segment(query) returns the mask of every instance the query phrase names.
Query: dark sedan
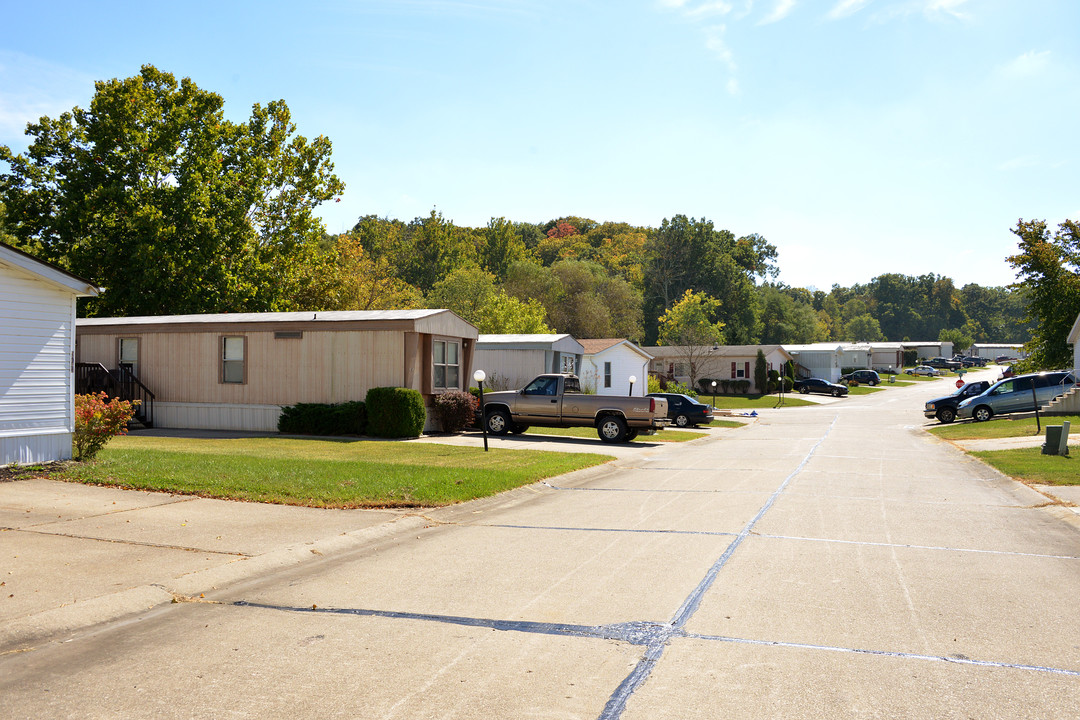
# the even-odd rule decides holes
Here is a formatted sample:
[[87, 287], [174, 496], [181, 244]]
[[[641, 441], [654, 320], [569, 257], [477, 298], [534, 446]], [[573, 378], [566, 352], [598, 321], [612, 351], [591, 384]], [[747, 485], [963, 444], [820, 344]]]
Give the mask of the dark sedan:
[[816, 393], [831, 395], [835, 397], [839, 397], [846, 396], [849, 391], [846, 386], [829, 382], [823, 379], [817, 378], [810, 378], [794, 381], [793, 389], [803, 394]]
[[686, 395], [673, 393], [650, 393], [647, 397], [652, 397], [666, 399], [668, 403], [668, 416], [675, 427], [690, 427], [708, 423], [712, 421], [712, 407], [702, 403]]

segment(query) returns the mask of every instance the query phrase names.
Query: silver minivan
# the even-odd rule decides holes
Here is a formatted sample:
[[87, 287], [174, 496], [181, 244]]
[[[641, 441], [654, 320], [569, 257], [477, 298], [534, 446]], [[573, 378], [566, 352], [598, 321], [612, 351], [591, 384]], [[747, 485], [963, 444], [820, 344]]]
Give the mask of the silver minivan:
[[1052, 371], [1017, 376], [997, 382], [981, 394], [965, 400], [958, 405], [957, 418], [973, 418], [977, 421], [985, 421], [998, 414], [1035, 411], [1036, 405], [1043, 407], [1055, 398], [1076, 386], [1076, 379], [1073, 373], [1068, 371]]

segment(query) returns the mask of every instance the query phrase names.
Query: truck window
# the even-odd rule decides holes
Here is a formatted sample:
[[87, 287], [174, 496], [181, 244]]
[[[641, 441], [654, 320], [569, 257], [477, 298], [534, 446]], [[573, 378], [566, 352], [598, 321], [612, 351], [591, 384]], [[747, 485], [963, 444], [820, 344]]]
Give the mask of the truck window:
[[575, 377], [576, 378], [564, 378], [564, 394], [575, 393], [581, 393], [579, 379]]
[[527, 385], [523, 392], [527, 395], [555, 395], [557, 392], [557, 379], [548, 377], [539, 377]]

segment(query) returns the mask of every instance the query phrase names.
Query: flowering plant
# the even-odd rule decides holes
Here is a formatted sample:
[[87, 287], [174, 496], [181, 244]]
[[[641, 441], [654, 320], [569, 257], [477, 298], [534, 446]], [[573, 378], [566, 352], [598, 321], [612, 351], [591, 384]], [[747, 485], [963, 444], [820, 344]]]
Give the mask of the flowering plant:
[[73, 453], [76, 460], [92, 460], [113, 436], [127, 434], [127, 422], [133, 417], [135, 408], [139, 401], [124, 401], [117, 398], [109, 400], [104, 392], [75, 396], [75, 431], [73, 437]]

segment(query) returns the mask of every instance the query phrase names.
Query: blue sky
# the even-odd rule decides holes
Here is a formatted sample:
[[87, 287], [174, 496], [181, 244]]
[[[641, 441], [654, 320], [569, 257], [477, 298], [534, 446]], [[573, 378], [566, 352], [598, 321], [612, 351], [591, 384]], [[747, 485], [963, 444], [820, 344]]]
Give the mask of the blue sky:
[[780, 280], [796, 287], [862, 284], [885, 272], [947, 274], [958, 284], [1005, 285], [1015, 278], [1004, 259], [1016, 249], [1010, 230], [1018, 219], [1079, 220], [1077, 119], [1080, 102], [1080, 4], [1073, 0], [488, 0], [344, 0], [309, 4], [220, 0], [214, 3], [78, 2], [7, 3], [0, 44], [0, 144], [25, 149], [25, 122], [89, 104], [94, 80], [132, 76], [147, 62], [224, 96], [228, 115], [242, 120], [255, 102], [285, 99], [301, 134], [332, 139], [337, 173], [348, 186], [340, 202], [321, 207], [330, 232], [342, 232], [367, 213], [410, 220], [435, 208], [458, 224], [480, 226], [493, 216], [539, 223], [567, 214], [654, 227], [675, 213], [707, 218], [739, 235], [758, 232], [779, 248]]

